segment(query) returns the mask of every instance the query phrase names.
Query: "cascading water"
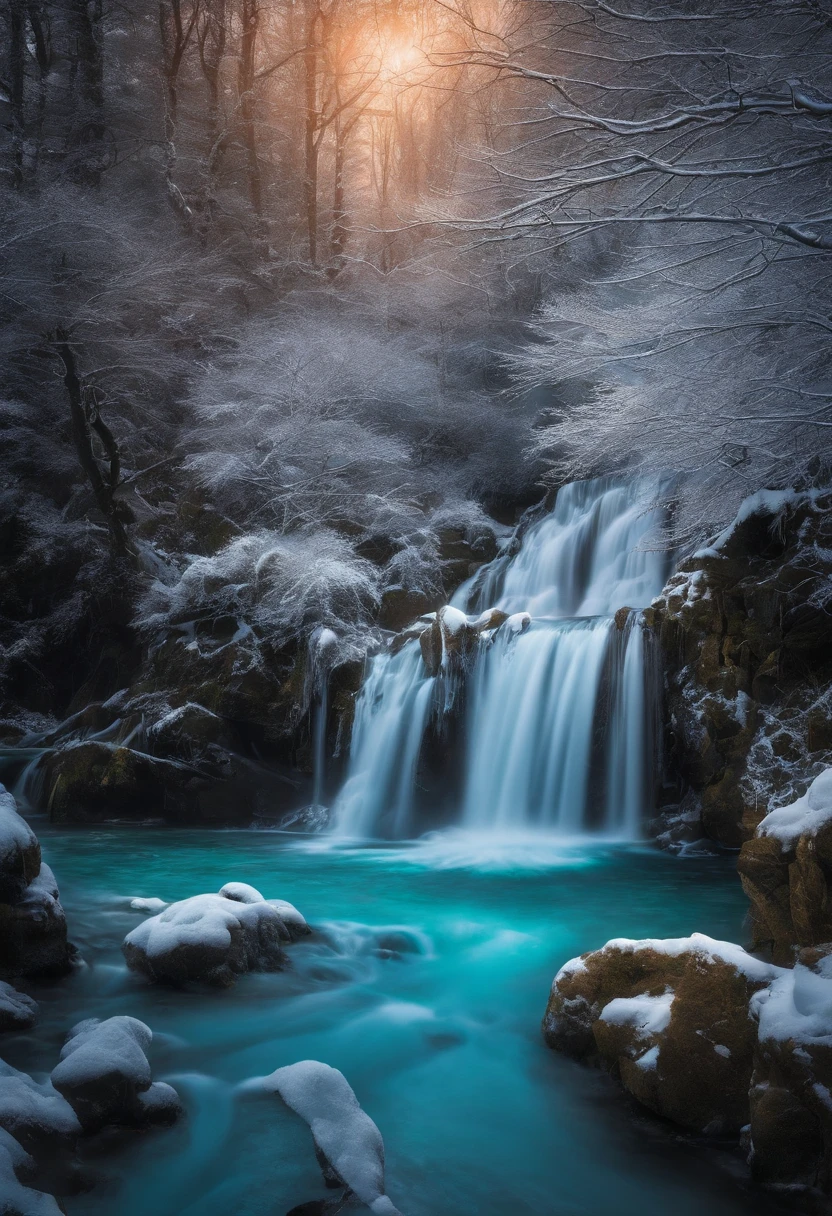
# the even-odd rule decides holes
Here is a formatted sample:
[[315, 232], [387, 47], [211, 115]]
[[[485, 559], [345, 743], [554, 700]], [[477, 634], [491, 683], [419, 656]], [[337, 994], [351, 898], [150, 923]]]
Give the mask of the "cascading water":
[[[651, 740], [654, 694], [641, 626], [635, 612], [621, 620], [620, 608], [644, 608], [661, 589], [667, 573], [667, 554], [648, 550], [642, 543], [657, 523], [656, 486], [602, 479], [565, 486], [558, 494], [554, 510], [526, 531], [519, 554], [497, 558], [454, 596], [455, 606], [473, 613], [495, 605], [507, 613], [529, 612], [533, 622], [522, 632], [503, 627], [479, 644], [463, 700], [465, 750], [460, 819], [466, 828], [509, 830], [540, 828], [572, 834], [593, 829], [608, 835], [635, 837], [649, 800]], [[397, 655], [381, 654], [372, 663], [357, 705], [347, 782], [335, 806], [335, 831], [341, 836], [402, 838], [419, 833], [414, 811], [414, 784], [426, 727], [445, 696], [436, 695], [446, 676], [429, 677], [417, 641], [411, 641]]]

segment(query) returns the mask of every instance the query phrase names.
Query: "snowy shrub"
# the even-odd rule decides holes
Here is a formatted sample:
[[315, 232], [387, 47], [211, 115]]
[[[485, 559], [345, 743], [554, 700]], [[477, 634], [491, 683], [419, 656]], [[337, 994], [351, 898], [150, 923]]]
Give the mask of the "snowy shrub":
[[187, 563], [177, 581], [169, 585], [156, 581], [141, 603], [139, 622], [146, 629], [155, 630], [207, 618], [235, 617], [241, 630], [252, 629], [276, 644], [309, 634], [316, 626], [357, 625], [367, 620], [378, 598], [377, 571], [369, 562], [356, 556], [350, 542], [331, 531], [319, 529], [285, 535], [265, 530], [238, 538], [210, 557], [195, 557]]

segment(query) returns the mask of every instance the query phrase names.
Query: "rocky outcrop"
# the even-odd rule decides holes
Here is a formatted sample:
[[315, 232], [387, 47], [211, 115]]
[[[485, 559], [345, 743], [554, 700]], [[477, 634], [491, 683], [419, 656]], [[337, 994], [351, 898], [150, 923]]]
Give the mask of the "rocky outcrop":
[[41, 859], [40, 847], [34, 832], [18, 813], [13, 797], [0, 785], [0, 975], [27, 977], [62, 974], [70, 968], [70, 957], [66, 921], [54, 876], [49, 868]]
[[250, 971], [273, 971], [286, 965], [285, 945], [308, 932], [308, 926], [299, 912], [284, 900], [268, 901], [248, 884], [230, 883], [217, 894], [198, 895], [171, 905], [142, 923], [127, 936], [122, 947], [128, 966], [154, 982], [179, 986], [196, 983], [226, 987], [233, 985], [238, 976]]
[[832, 958], [822, 950], [804, 953], [791, 971], [762, 961], [735, 945], [696, 935], [686, 939], [631, 941], [622, 938], [566, 964], [555, 977], [542, 1028], [548, 1045], [583, 1061], [609, 1068], [633, 1097], [655, 1113], [699, 1134], [743, 1137], [753, 1174], [760, 1182], [830, 1191], [832, 1184]]
[[661, 639], [666, 676], [668, 734], [666, 751], [668, 768], [680, 779], [686, 798], [658, 829], [668, 844], [698, 835], [734, 849], [750, 838], [773, 798], [786, 802], [799, 792], [799, 781], [832, 761], [832, 639], [827, 608], [832, 532], [832, 494], [814, 491], [776, 493], [763, 491], [746, 500], [734, 523], [709, 546], [683, 562], [645, 618]]
[[739, 947], [697, 934], [687, 939], [631, 941], [624, 939], [609, 942], [603, 949], [567, 963], [555, 977], [543, 1024], [546, 1043], [579, 1059], [601, 1064], [615, 1072], [626, 1089], [650, 1110], [695, 1132], [737, 1134], [747, 1122], [755, 1036], [749, 1013], [750, 998], [776, 976], [778, 970], [753, 958]]
[[800, 947], [815, 946], [832, 941], [832, 769], [825, 769], [811, 784], [805, 795], [786, 806], [772, 810], [760, 823], [753, 838], [743, 845], [738, 861], [738, 869], [743, 887], [751, 903], [751, 916], [755, 946], [770, 949], [776, 961], [789, 965]]
[[444, 671], [451, 675], [462, 671], [467, 661], [475, 655], [481, 640], [489, 640], [503, 625], [512, 633], [521, 632], [531, 623], [528, 614], [522, 613], [510, 618], [507, 613], [497, 607], [488, 609], [477, 616], [468, 616], [453, 605], [444, 605], [438, 611], [421, 616], [390, 641], [389, 646], [392, 653], [398, 653], [407, 642], [418, 639], [426, 670], [433, 677]]

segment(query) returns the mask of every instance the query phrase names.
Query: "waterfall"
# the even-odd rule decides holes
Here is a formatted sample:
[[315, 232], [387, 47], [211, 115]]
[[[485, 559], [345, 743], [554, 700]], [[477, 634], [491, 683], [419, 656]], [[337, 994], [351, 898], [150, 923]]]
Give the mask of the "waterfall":
[[[658, 522], [657, 485], [600, 479], [561, 488], [553, 511], [527, 528], [519, 552], [499, 557], [456, 593], [454, 605], [472, 614], [495, 605], [509, 614], [528, 612], [533, 620], [524, 631], [503, 627], [483, 635], [467, 673], [461, 703], [464, 719], [461, 792], [457, 823], [479, 830], [543, 829], [571, 834], [592, 830], [619, 837], [635, 838], [649, 803], [655, 694], [638, 611], [622, 615], [620, 608], [642, 609], [660, 592], [667, 574], [668, 554], [649, 550], [643, 543]], [[342, 836], [405, 838], [419, 833], [416, 780], [425, 732], [433, 715], [441, 714], [449, 701], [446, 674], [428, 675], [418, 641], [410, 641], [395, 655], [386, 652], [373, 659], [357, 703], [347, 780], [335, 806], [335, 831]]]

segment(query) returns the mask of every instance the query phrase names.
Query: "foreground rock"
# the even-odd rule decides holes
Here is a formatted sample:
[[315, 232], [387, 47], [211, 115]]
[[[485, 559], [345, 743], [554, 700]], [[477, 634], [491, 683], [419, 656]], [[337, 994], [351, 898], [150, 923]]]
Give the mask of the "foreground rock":
[[198, 895], [170, 905], [141, 924], [128, 935], [122, 947], [128, 966], [153, 981], [179, 986], [194, 982], [222, 986], [231, 986], [238, 976], [250, 971], [274, 971], [286, 965], [285, 945], [309, 932], [304, 917], [290, 904], [281, 900], [268, 901], [254, 888], [242, 883], [229, 883], [217, 894]]
[[743, 845], [738, 863], [742, 885], [751, 903], [755, 946], [770, 948], [776, 961], [791, 964], [798, 948], [832, 942], [832, 769], [826, 769], [811, 784], [806, 794], [788, 805], [771, 811], [760, 823], [753, 839]]
[[61, 1053], [61, 1060], [51, 1074], [52, 1086], [71, 1106], [85, 1132], [93, 1132], [112, 1124], [136, 1126], [173, 1122], [182, 1110], [176, 1090], [163, 1082], [152, 1082], [151, 1068], [147, 1055], [152, 1039], [152, 1032], [146, 1024], [132, 1017], [116, 1016], [104, 1021], [89, 1019], [74, 1026]]
[[50, 1216], [62, 1210], [52, 1196], [30, 1188], [30, 1181], [60, 1195], [76, 1191], [78, 1167], [75, 1154], [80, 1139], [108, 1127], [137, 1128], [172, 1123], [182, 1111], [177, 1092], [162, 1082], [153, 1082], [147, 1052], [153, 1037], [148, 1026], [134, 1018], [121, 1016], [102, 1021], [92, 1019], [79, 1023], [69, 1034], [58, 1064], [47, 1081], [38, 1082], [0, 1060], [0, 1212], [5, 1216]]
[[832, 954], [806, 951], [792, 971], [758, 960], [738, 946], [696, 934], [686, 939], [630, 941], [622, 938], [566, 964], [555, 977], [542, 1028], [549, 1046], [614, 1072], [628, 1092], [647, 1108], [689, 1130], [708, 1135], [747, 1135], [752, 1174], [764, 1183], [831, 1190], [832, 1177]]
[[556, 976], [544, 1020], [544, 1034], [550, 1046], [615, 1070], [627, 1090], [652, 1111], [692, 1130], [709, 1133], [737, 1133], [748, 1121], [748, 1095], [752, 1071], [755, 1031], [748, 1012], [751, 997], [778, 975], [778, 969], [754, 959], [739, 947], [697, 934], [685, 939], [632, 941], [625, 939], [610, 941], [604, 948], [567, 964]]
[[58, 888], [51, 870], [41, 859], [40, 847], [34, 832], [18, 813], [13, 797], [0, 785], [0, 975], [28, 977], [63, 974], [70, 968], [70, 958], [65, 915], [60, 903]]
[[342, 1188], [344, 1193], [336, 1201], [305, 1204], [292, 1211], [299, 1214], [335, 1212], [356, 1200], [378, 1216], [402, 1216], [386, 1194], [384, 1167], [384, 1146], [380, 1130], [361, 1107], [354, 1092], [341, 1072], [322, 1062], [306, 1060], [277, 1070], [268, 1076], [249, 1083], [247, 1087], [278, 1094], [285, 1104], [307, 1123], [312, 1132], [316, 1155], [327, 1187]]

